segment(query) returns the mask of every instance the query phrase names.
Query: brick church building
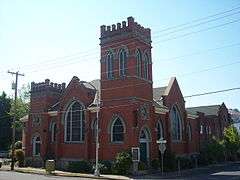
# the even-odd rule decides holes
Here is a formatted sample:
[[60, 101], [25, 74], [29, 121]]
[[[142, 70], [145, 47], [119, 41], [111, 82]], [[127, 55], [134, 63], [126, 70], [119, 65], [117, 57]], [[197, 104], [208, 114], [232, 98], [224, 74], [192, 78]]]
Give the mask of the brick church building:
[[176, 78], [171, 78], [168, 85], [165, 87], [153, 88], [152, 74], [151, 33], [150, 28], [144, 28], [133, 20], [130, 16], [127, 20], [112, 26], [101, 26], [101, 33], [100, 42], [101, 54], [100, 65], [101, 71], [100, 80], [95, 80], [90, 83], [97, 89], [95, 89], [75, 76], [71, 80], [67, 86], [65, 83], [59, 84], [51, 82], [48, 78], [43, 82], [37, 83], [31, 82], [31, 89], [30, 114], [24, 118], [23, 145], [27, 161], [32, 162], [32, 165], [42, 165], [45, 159], [54, 157], [59, 167], [66, 167], [69, 161], [86, 160], [95, 160], [96, 113], [89, 108], [94, 101], [97, 90], [100, 95], [99, 134], [99, 159], [104, 160], [113, 160], [118, 152], [135, 147], [140, 147], [140, 159], [147, 164], [152, 160], [159, 157], [159, 153], [157, 141], [161, 137], [167, 140], [167, 150], [174, 153], [179, 156], [189, 156], [199, 153], [201, 142], [214, 135], [221, 138], [224, 127], [229, 125], [227, 109], [225, 105], [217, 106], [211, 112], [205, 112], [207, 107], [201, 109], [193, 108], [186, 109], [185, 102]]

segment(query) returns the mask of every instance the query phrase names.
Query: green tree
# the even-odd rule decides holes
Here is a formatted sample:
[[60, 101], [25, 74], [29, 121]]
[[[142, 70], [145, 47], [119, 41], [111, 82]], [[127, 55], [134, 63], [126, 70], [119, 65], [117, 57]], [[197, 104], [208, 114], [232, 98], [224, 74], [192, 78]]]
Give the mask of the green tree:
[[226, 149], [227, 156], [231, 159], [236, 159], [236, 157], [237, 153], [240, 148], [240, 137], [237, 130], [234, 126], [230, 126], [224, 130], [224, 142]]
[[[28, 84], [27, 86], [23, 86], [19, 91], [19, 95], [16, 102], [16, 119], [15, 123], [16, 131], [16, 140], [21, 140], [22, 126], [22, 122], [19, 120], [23, 117], [29, 113], [29, 107], [30, 91], [30, 87]], [[11, 102], [11, 107], [10, 112], [9, 114], [13, 117], [15, 113], [15, 106], [14, 99], [12, 99]]]
[[11, 102], [10, 98], [8, 98], [5, 92], [2, 92], [1, 96], [0, 94], [0, 150], [7, 150], [9, 148], [11, 141], [11, 122], [12, 118], [9, 114], [11, 106]]

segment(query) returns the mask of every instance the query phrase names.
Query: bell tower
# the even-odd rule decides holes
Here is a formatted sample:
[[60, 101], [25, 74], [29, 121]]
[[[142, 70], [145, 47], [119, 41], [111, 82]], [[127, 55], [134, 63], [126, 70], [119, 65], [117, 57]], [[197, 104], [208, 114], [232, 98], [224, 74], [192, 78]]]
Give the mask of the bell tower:
[[126, 22], [125, 20], [121, 23], [114, 24], [110, 26], [102, 25], [100, 29], [101, 31], [100, 43], [101, 49], [101, 99], [105, 105], [109, 103], [115, 101], [133, 99], [138, 99], [152, 101], [152, 67], [151, 44], [151, 32], [149, 28], [145, 28], [135, 22], [133, 17], [128, 17]]

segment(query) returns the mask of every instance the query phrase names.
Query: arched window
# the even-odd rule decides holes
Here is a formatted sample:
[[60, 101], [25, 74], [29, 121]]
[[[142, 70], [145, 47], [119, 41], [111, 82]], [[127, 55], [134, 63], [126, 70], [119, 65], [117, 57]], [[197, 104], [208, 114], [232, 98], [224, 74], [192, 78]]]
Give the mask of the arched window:
[[111, 141], [114, 142], [123, 142], [124, 140], [124, 125], [122, 120], [118, 117], [116, 117], [116, 120], [115, 118], [112, 124], [111, 131]]
[[112, 52], [108, 52], [106, 62], [107, 76], [108, 79], [112, 79], [114, 77], [113, 64], [114, 66], [113, 58], [114, 60], [113, 55], [113, 53]]
[[144, 54], [143, 69], [143, 77], [144, 79], [148, 79], [148, 73], [149, 75], [148, 69], [149, 61], [149, 57], [147, 53]]
[[39, 136], [35, 136], [33, 139], [33, 155], [36, 156], [40, 156], [41, 141], [41, 140]]
[[210, 125], [209, 128], [209, 133], [211, 136], [212, 133]]
[[68, 107], [65, 118], [65, 141], [68, 142], [77, 142], [84, 141], [85, 133], [85, 117], [84, 108], [80, 103], [75, 101]]
[[190, 123], [188, 123], [187, 128], [187, 133], [188, 141], [191, 141], [192, 139], [192, 131]]
[[127, 65], [127, 51], [125, 49], [121, 49], [119, 52], [119, 75], [122, 76], [126, 75]]
[[97, 119], [96, 117], [93, 121], [92, 127], [92, 131], [93, 141], [96, 142], [97, 128]]
[[55, 122], [53, 122], [51, 126], [51, 142], [55, 142], [56, 140], [56, 136], [57, 126]]
[[203, 125], [201, 123], [200, 128], [200, 134], [203, 134]]
[[176, 106], [173, 106], [171, 109], [170, 113], [171, 125], [171, 131], [172, 139], [175, 140], [181, 140], [182, 138], [182, 122], [180, 114]]
[[136, 68], [137, 76], [140, 77], [141, 77], [142, 65], [142, 55], [140, 49], [137, 49], [136, 56]]
[[163, 126], [161, 121], [158, 121], [157, 126], [157, 140], [158, 140], [164, 137], [164, 133]]

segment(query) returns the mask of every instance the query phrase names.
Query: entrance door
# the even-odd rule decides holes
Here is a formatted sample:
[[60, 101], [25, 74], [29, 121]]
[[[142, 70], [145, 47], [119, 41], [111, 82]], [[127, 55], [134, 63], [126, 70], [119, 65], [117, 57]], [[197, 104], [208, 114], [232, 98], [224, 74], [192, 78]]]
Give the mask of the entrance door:
[[146, 164], [147, 166], [149, 162], [149, 150], [150, 136], [147, 129], [145, 127], [141, 132], [139, 141], [140, 143], [140, 160]]
[[141, 142], [140, 145], [140, 161], [145, 162], [143, 163], [147, 164], [147, 143], [145, 142]]

